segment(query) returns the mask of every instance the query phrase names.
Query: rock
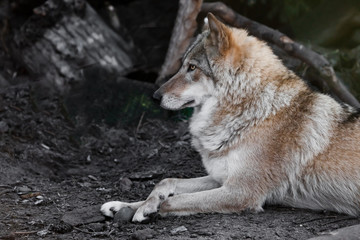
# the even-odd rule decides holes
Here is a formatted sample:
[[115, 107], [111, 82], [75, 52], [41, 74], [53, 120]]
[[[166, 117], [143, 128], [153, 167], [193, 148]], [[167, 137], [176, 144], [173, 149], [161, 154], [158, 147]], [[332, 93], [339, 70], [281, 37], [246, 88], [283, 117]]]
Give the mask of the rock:
[[39, 205], [45, 200], [42, 199], [38, 199], [40, 200], [35, 200], [37, 201], [33, 204], [35, 205]]
[[21, 187], [16, 187], [16, 192], [17, 190], [18, 194], [22, 194], [27, 193], [33, 191], [27, 186], [19, 186]]
[[178, 233], [187, 231], [187, 228], [185, 226], [182, 226], [175, 228], [170, 231], [173, 235]]
[[114, 222], [117, 223], [130, 222], [136, 211], [129, 207], [124, 207], [117, 212], [114, 217]]
[[105, 224], [101, 223], [91, 223], [87, 225], [87, 229], [92, 232], [102, 232], [105, 228]]
[[72, 231], [73, 227], [73, 226], [69, 224], [62, 221], [60, 221], [55, 224], [51, 224], [49, 227], [49, 231], [52, 231], [53, 232], [62, 234], [67, 233]]
[[38, 230], [37, 235], [41, 237], [45, 237], [46, 235], [50, 233], [50, 231], [46, 229], [40, 231], [39, 232]]
[[64, 222], [73, 226], [77, 226], [79, 225], [92, 223], [105, 221], [105, 216], [102, 215], [100, 211], [100, 205], [93, 205], [95, 206], [91, 206], [79, 209], [76, 209], [70, 212], [64, 214], [61, 220]]
[[144, 240], [148, 239], [153, 238], [156, 232], [153, 229], [147, 228], [146, 229], [140, 230], [137, 231], [132, 234], [131, 237], [132, 240]]
[[360, 238], [360, 224], [357, 225], [354, 225], [349, 227], [341, 228], [328, 233], [328, 234], [321, 236], [315, 237], [308, 240], [359, 240]]
[[128, 178], [124, 177], [125, 178], [121, 178], [120, 181], [120, 186], [121, 190], [126, 191], [130, 190], [132, 185], [132, 181]]

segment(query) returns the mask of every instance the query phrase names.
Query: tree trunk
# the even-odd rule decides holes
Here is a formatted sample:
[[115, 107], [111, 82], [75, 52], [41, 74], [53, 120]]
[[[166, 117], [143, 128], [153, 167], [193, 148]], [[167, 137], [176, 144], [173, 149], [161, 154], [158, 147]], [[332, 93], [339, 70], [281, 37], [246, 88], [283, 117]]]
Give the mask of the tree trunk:
[[126, 72], [138, 62], [138, 53], [131, 39], [123, 37], [110, 29], [93, 9], [85, 1], [69, 0], [71, 1], [55, 0], [48, 0], [46, 3], [34, 10], [34, 14], [22, 27], [15, 35], [15, 42], [12, 49], [17, 59], [33, 74], [50, 86], [55, 87], [62, 91], [67, 91], [71, 84], [78, 82], [82, 80], [82, 69], [95, 64], [111, 72], [118, 74]]

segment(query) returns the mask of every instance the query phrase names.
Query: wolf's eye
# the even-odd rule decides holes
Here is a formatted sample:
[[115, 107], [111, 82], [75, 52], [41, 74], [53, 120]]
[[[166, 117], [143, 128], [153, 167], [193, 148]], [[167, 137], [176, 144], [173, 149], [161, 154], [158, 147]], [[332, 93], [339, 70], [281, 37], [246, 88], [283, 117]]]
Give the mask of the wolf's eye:
[[192, 64], [190, 64], [189, 63], [188, 72], [193, 71], [196, 69], [196, 66]]

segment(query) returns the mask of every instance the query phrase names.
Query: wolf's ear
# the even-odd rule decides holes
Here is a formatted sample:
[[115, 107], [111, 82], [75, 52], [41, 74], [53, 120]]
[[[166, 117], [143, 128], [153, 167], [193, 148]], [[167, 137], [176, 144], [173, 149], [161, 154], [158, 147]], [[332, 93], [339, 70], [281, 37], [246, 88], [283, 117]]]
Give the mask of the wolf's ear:
[[202, 28], [202, 32], [203, 31], [209, 30], [208, 17], [205, 17], [203, 21], [204, 21]]
[[227, 26], [218, 20], [212, 13], [208, 13], [207, 16], [209, 29], [210, 29], [209, 39], [212, 45], [220, 50], [226, 50], [229, 46], [229, 38], [228, 34], [229, 30]]

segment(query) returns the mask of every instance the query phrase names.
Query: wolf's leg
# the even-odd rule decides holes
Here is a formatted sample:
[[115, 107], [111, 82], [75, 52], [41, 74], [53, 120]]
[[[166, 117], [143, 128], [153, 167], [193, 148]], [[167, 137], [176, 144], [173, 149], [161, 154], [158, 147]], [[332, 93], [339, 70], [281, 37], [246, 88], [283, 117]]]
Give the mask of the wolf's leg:
[[203, 191], [220, 187], [221, 186], [219, 183], [209, 176], [197, 178], [189, 179], [181, 179], [171, 178], [165, 179], [160, 182], [156, 185], [154, 189], [144, 203], [139, 207], [134, 216], [133, 219], [134, 222], [141, 222], [147, 219], [149, 215], [153, 214], [157, 212], [159, 208], [161, 203], [165, 201], [170, 196], [176, 195], [184, 193], [191, 193]]
[[137, 202], [129, 203], [118, 201], [109, 201], [111, 202], [107, 202], [101, 206], [101, 211], [105, 216], [112, 217], [114, 216], [114, 212], [116, 212], [120, 210], [121, 208], [128, 207], [133, 208], [131, 209], [136, 210], [146, 201], [141, 201]]
[[160, 215], [185, 215], [197, 213], [206, 213], [211, 212], [226, 213], [239, 212], [246, 209], [250, 209], [258, 212], [263, 210], [262, 208], [265, 198], [258, 197], [252, 196], [244, 196], [234, 189], [230, 189], [224, 186], [219, 188], [206, 191], [199, 192], [179, 195], [169, 198], [161, 204], [159, 211]]

